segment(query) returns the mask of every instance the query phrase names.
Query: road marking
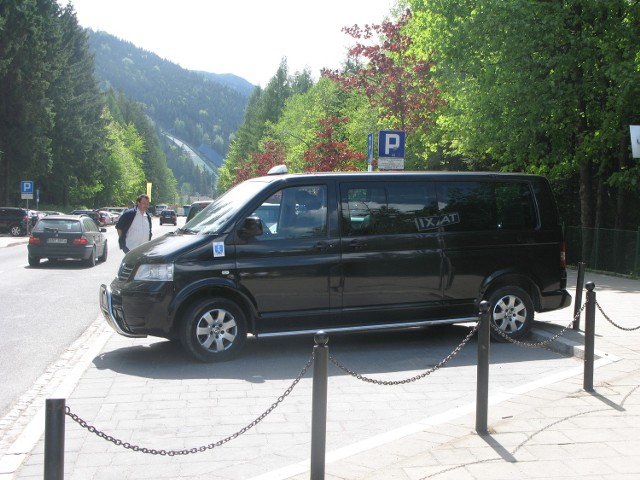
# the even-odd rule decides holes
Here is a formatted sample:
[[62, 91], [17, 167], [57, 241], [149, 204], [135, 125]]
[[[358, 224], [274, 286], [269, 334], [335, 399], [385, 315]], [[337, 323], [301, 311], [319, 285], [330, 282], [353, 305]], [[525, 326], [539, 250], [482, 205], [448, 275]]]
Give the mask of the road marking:
[[[326, 465], [358, 454], [374, 448], [382, 446], [413, 434], [419, 433], [428, 428], [446, 423], [475, 412], [476, 406], [475, 401], [399, 428], [337, 449], [326, 453], [325, 458]], [[584, 370], [582, 366], [577, 366], [533, 381], [490, 396], [488, 402], [488, 406], [494, 406], [526, 393], [582, 374]], [[301, 475], [310, 471], [310, 459], [303, 461], [252, 478], [249, 480], [285, 480], [296, 475]], [[598, 368], [621, 360], [614, 355], [601, 354], [600, 358], [594, 362], [594, 368]]]

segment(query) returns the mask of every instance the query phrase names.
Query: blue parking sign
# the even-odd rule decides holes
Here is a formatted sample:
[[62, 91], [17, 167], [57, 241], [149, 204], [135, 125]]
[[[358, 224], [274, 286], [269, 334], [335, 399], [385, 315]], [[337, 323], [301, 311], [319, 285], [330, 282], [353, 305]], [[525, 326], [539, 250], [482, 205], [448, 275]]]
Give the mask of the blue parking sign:
[[33, 194], [34, 190], [34, 185], [33, 181], [21, 181], [21, 193], [29, 193]]
[[378, 155], [379, 157], [388, 158], [404, 158], [405, 142], [405, 131], [386, 131], [382, 130], [379, 132]]

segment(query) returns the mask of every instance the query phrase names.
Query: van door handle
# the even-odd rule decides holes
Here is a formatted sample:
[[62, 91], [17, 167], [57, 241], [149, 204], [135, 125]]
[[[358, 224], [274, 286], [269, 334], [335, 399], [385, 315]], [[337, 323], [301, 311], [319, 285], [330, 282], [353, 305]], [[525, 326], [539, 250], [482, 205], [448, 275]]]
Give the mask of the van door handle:
[[320, 241], [314, 245], [314, 249], [320, 252], [325, 252], [334, 245], [331, 245], [333, 244], [324, 241]]
[[365, 242], [358, 240], [353, 240], [351, 241], [350, 241], [348, 247], [354, 250], [358, 250], [363, 248], [367, 246], [366, 242]]

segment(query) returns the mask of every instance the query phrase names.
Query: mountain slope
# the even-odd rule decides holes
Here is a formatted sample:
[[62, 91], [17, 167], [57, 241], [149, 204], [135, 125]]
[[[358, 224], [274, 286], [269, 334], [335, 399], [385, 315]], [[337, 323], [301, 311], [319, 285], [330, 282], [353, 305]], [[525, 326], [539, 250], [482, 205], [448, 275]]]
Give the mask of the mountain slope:
[[145, 105], [147, 113], [160, 127], [201, 150], [211, 162], [218, 164], [227, 151], [231, 137], [242, 123], [247, 99], [250, 92], [249, 82], [233, 75], [206, 74], [187, 70], [154, 54], [105, 32], [88, 30], [90, 45], [95, 57], [97, 79], [104, 89], [112, 88]]

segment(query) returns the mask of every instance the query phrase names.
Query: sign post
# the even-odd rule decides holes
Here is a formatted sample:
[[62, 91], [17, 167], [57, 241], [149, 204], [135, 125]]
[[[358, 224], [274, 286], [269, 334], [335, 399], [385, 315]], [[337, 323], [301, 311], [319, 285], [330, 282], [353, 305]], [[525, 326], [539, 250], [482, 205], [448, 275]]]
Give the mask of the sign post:
[[380, 170], [404, 170], [405, 136], [405, 131], [382, 130], [379, 132], [378, 147], [378, 166]]
[[369, 133], [368, 135], [367, 142], [367, 156], [368, 168], [368, 172], [372, 172], [373, 150], [373, 133]]
[[640, 126], [632, 125], [630, 127], [630, 132], [632, 152], [632, 158], [640, 158]]

